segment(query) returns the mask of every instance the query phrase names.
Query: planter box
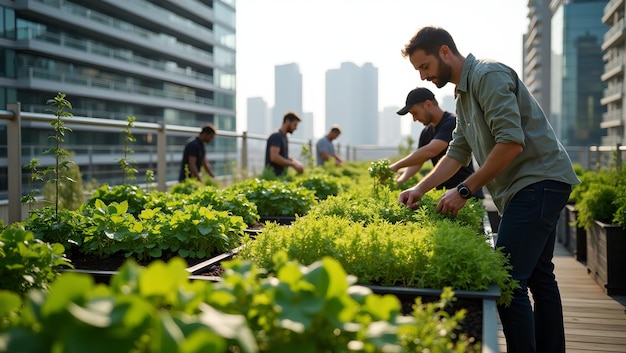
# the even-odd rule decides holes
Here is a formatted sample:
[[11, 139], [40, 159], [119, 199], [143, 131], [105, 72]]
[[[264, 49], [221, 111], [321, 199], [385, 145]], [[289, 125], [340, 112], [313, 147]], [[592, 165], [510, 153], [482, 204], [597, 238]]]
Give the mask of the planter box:
[[587, 271], [592, 277], [604, 290], [607, 295], [626, 295], [626, 262], [624, 259], [626, 252], [626, 230], [618, 226], [595, 221], [587, 230]]
[[[482, 343], [482, 353], [489, 353], [498, 352], [498, 324], [496, 302], [500, 295], [499, 289], [495, 285], [490, 287], [488, 291], [454, 291], [457, 305], [452, 310], [468, 309], [466, 318], [467, 324], [465, 332], [473, 336]], [[375, 293], [380, 295], [389, 294], [395, 295], [403, 305], [403, 313], [410, 314], [411, 307], [417, 297], [422, 297], [423, 302], [435, 301], [439, 299], [442, 291], [441, 289], [414, 288], [404, 287], [381, 286], [358, 284], [358, 285], [369, 288]], [[229, 260], [240, 250], [238, 249], [220, 255], [189, 268], [191, 274], [190, 278], [196, 280], [221, 281], [221, 277], [210, 275], [221, 262]], [[473, 333], [478, 333], [477, 338]]]
[[558, 221], [556, 229], [556, 241], [564, 246], [568, 250], [573, 253], [570, 243], [569, 230], [569, 226], [568, 224], [569, 220], [566, 208], [561, 211]]
[[[498, 325], [496, 301], [501, 296], [497, 285], [492, 285], [488, 291], [453, 291], [459, 307], [453, 307], [454, 311], [464, 307], [468, 310], [466, 318], [467, 322], [466, 332], [471, 335], [473, 331], [479, 330], [479, 337], [474, 337], [481, 342], [483, 353], [498, 352]], [[362, 286], [370, 288], [373, 292], [381, 295], [388, 294], [394, 295], [405, 305], [412, 305], [417, 297], [422, 297], [422, 302], [438, 300], [443, 290], [437, 289], [398, 287], [363, 285]], [[481, 314], [476, 315], [472, 315], [471, 308], [478, 308]], [[474, 328], [469, 327], [479, 325]]]
[[568, 239], [568, 249], [573, 253], [575, 258], [580, 262], [584, 262], [587, 261], [587, 233], [585, 229], [578, 226], [577, 223], [577, 216], [578, 212], [574, 204], [569, 204], [565, 206], [567, 217], [568, 233], [567, 231]]
[[279, 223], [277, 224], [284, 225], [291, 225], [296, 219], [296, 217], [284, 216], [261, 216], [259, 222], [263, 223], [268, 222]]

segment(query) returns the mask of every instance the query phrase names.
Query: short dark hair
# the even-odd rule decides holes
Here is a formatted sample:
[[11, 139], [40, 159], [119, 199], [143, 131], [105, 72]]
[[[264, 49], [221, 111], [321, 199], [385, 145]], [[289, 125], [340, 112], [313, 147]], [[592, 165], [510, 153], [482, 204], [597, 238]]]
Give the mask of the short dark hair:
[[438, 53], [442, 45], [446, 45], [454, 55], [460, 55], [460, 54], [451, 35], [444, 29], [439, 27], [429, 26], [420, 29], [405, 46], [401, 53], [405, 57], [412, 55], [416, 50], [423, 50], [425, 54], [438, 56]]
[[206, 124], [202, 126], [201, 134], [216, 134], [216, 129], [214, 125], [209, 123]]
[[283, 118], [283, 122], [288, 121], [292, 122], [297, 120], [299, 123], [301, 120], [301, 119], [298, 115], [298, 114], [292, 111], [290, 111], [285, 114]]

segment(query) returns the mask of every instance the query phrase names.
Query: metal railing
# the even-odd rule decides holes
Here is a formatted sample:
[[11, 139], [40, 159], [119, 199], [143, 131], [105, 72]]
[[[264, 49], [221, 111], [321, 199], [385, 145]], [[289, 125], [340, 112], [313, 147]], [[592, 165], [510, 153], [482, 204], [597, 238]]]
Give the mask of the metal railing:
[[[8, 104], [6, 110], [0, 110], [0, 120], [6, 120], [7, 132], [6, 164], [7, 170], [7, 201], [0, 200], [0, 205], [8, 204], [8, 215], [4, 218], [10, 223], [22, 220], [21, 198], [24, 194], [22, 168], [29, 162], [24, 162], [22, 154], [24, 147], [33, 149], [30, 157], [34, 156], [37, 150], [36, 146], [24, 146], [21, 142], [22, 121], [49, 123], [57, 118], [53, 115], [27, 112], [22, 112], [20, 103]], [[161, 191], [166, 191], [168, 186], [177, 176], [168, 180], [168, 164], [178, 163], [184, 146], [167, 146], [167, 136], [192, 136], [200, 131], [200, 127], [193, 127], [136, 121], [133, 124], [132, 133], [156, 133], [156, 146], [146, 147], [138, 147], [141, 151], [137, 159], [156, 164], [156, 188]], [[236, 163], [230, 170], [231, 175], [221, 175], [223, 179], [240, 177], [244, 178], [260, 174], [264, 168], [266, 136], [262, 135], [219, 130], [216, 135], [220, 138], [236, 139], [235, 147], [231, 144], [222, 151], [207, 151], [207, 157], [211, 160], [220, 160], [227, 163]], [[567, 150], [573, 163], [578, 163], [587, 169], [594, 170], [599, 168], [620, 167], [626, 157], [626, 147], [618, 144], [614, 146], [569, 146]], [[366, 145], [355, 146], [336, 144], [337, 151], [346, 161], [372, 161], [386, 158], [391, 159], [398, 156], [398, 147]], [[63, 121], [69, 128], [100, 128], [104, 130], [119, 131], [128, 127], [126, 120], [105, 119], [74, 116]], [[86, 150], [76, 156], [82, 164], [91, 167], [91, 163], [97, 163], [108, 156], [108, 160], [120, 156], [123, 146], [113, 146], [107, 151], [97, 154], [97, 146], [70, 147]], [[303, 147], [307, 145], [310, 152], [315, 157], [315, 145], [312, 140], [296, 139], [289, 139], [290, 152], [294, 156], [301, 156]], [[241, 174], [235, 175], [235, 167]]]

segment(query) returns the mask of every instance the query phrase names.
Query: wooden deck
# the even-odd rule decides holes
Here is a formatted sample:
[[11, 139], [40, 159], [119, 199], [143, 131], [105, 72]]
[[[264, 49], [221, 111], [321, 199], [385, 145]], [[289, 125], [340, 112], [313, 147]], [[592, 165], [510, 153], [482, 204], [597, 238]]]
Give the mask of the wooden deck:
[[[567, 353], [591, 352], [596, 353], [614, 352], [626, 353], [626, 296], [609, 296], [604, 293], [602, 288], [587, 273], [585, 264], [577, 261], [570, 252], [557, 242], [554, 255], [555, 271], [561, 294], [564, 310], [564, 319]], [[500, 324], [498, 341], [500, 352], [506, 352], [506, 345]]]

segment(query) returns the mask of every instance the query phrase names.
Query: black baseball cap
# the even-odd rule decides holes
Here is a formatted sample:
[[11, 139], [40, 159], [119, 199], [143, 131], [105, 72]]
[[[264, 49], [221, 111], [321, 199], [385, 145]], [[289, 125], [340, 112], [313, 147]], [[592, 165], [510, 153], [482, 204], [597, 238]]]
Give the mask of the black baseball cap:
[[423, 102], [427, 100], [431, 100], [436, 101], [434, 94], [430, 90], [422, 87], [418, 87], [409, 92], [406, 99], [406, 103], [405, 107], [397, 111], [397, 115], [403, 115], [407, 114], [412, 106], [419, 103]]

